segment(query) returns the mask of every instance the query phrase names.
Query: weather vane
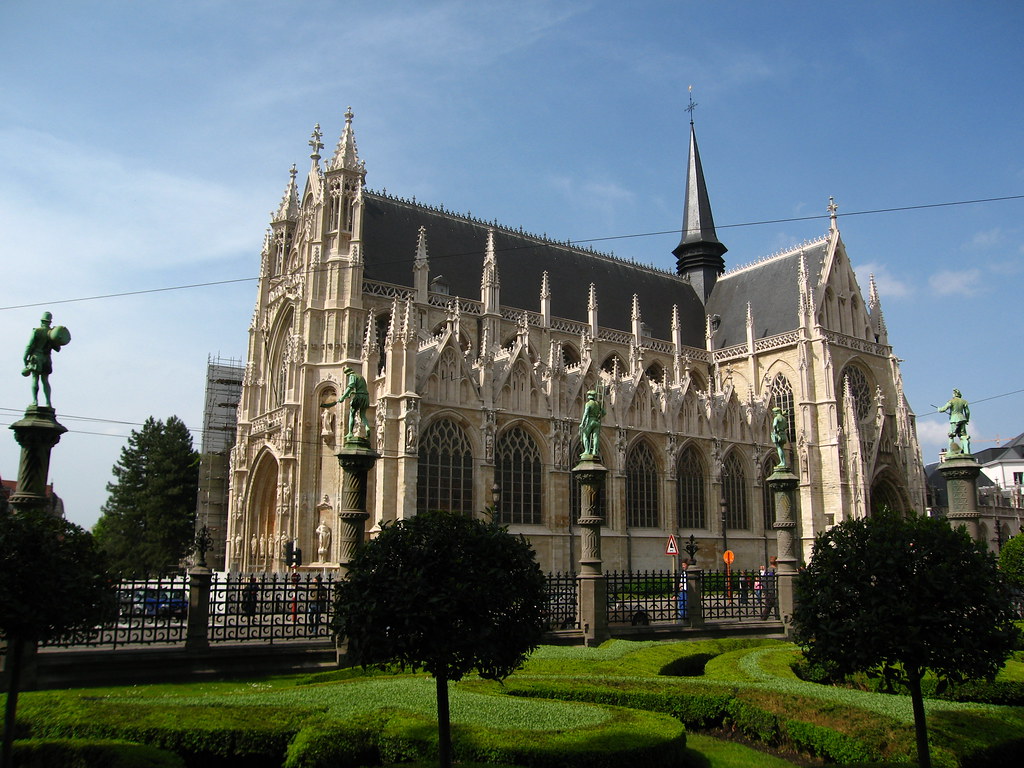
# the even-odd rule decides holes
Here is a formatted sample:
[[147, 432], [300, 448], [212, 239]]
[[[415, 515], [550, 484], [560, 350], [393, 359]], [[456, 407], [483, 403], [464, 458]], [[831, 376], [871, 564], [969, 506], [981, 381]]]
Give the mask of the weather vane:
[[691, 127], [693, 124], [693, 113], [695, 109], [698, 105], [693, 101], [692, 94], [692, 90], [693, 88], [691, 84], [688, 88], [689, 94], [689, 101], [688, 106], [684, 109], [690, 113], [690, 121]]

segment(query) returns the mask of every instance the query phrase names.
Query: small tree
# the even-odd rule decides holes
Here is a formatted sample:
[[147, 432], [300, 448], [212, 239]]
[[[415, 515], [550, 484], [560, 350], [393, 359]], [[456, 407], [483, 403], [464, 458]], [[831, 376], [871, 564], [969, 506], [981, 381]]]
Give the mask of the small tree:
[[335, 632], [347, 638], [349, 660], [360, 665], [383, 667], [390, 664], [429, 672], [436, 680], [440, 764], [446, 768], [451, 764], [448, 684], [475, 670], [486, 679], [501, 680], [513, 673], [538, 644], [545, 629], [544, 612], [546, 597], [545, 579], [527, 541], [496, 524], [445, 512], [430, 512], [383, 526], [377, 538], [359, 548], [336, 594]]
[[190, 431], [178, 417], [171, 416], [166, 423], [149, 417], [139, 431], [133, 430], [112, 471], [115, 481], [106, 485], [109, 496], [94, 530], [98, 544], [108, 555], [115, 571], [125, 577], [141, 577], [164, 574], [174, 570], [190, 551], [193, 543], [199, 471], [198, 454], [194, 451]]
[[0, 766], [9, 766], [24, 652], [32, 644], [56, 639], [73, 632], [92, 628], [116, 611], [115, 590], [106, 575], [105, 560], [94, 544], [93, 537], [82, 528], [43, 510], [31, 509], [16, 513], [7, 512], [0, 514], [0, 633], [7, 642], [7, 696]]
[[998, 559], [999, 568], [1007, 582], [1017, 589], [1024, 590], [1024, 535], [1019, 534], [1009, 539], [1002, 547]]
[[921, 682], [926, 669], [936, 674], [942, 687], [949, 681], [994, 677], [1013, 648], [1016, 631], [1007, 587], [996, 569], [995, 560], [961, 528], [955, 530], [942, 520], [883, 512], [864, 520], [847, 520], [817, 537], [809, 566], [796, 579], [795, 640], [803, 646], [806, 658], [842, 676], [861, 671], [883, 678], [887, 684], [903, 683], [912, 696], [919, 766], [929, 768], [930, 764]]

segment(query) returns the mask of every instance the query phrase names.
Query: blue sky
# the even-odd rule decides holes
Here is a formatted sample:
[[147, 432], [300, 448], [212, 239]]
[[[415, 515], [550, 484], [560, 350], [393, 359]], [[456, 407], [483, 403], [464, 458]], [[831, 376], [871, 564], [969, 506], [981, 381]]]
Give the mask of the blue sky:
[[[868, 214], [860, 212], [1024, 194], [1023, 5], [1017, 2], [852, 3], [660, 2], [240, 2], [47, 2], [8, 0], [0, 5], [0, 258], [5, 278], [0, 306], [1, 424], [9, 424], [30, 400], [19, 360], [30, 330], [46, 308], [75, 338], [55, 359], [54, 404], [69, 431], [55, 451], [50, 474], [72, 520], [89, 527], [99, 515], [111, 469], [133, 424], [176, 414], [199, 430], [207, 354], [244, 357], [263, 232], [295, 162], [305, 174], [313, 125], [321, 124], [330, 154], [350, 104], [370, 187], [562, 239], [607, 238], [680, 229], [687, 143], [687, 86], [693, 85], [701, 155], [728, 266], [738, 266], [825, 232], [829, 195], [839, 204], [839, 225], [863, 290], [874, 272], [927, 462], [935, 459], [947, 421], [928, 412], [956, 386], [973, 402], [974, 447], [988, 447], [1024, 431], [1020, 324], [1011, 318], [1024, 284], [1024, 199]], [[597, 242], [618, 255], [672, 269], [676, 233]], [[0, 442], [0, 476], [15, 478], [18, 452], [12, 436]], [[72, 299], [224, 280], [224, 285], [84, 301]], [[808, 216], [823, 218], [759, 225], [749, 223]]]

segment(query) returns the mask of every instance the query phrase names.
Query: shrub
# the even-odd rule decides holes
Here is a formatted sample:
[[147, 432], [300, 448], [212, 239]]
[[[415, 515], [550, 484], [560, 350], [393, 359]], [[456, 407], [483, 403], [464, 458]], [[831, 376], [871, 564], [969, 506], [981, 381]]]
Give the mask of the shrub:
[[58, 765], [64, 768], [184, 768], [185, 764], [181, 757], [171, 752], [146, 745], [116, 740], [84, 739], [31, 739], [13, 742], [13, 764], [19, 768], [51, 768]]

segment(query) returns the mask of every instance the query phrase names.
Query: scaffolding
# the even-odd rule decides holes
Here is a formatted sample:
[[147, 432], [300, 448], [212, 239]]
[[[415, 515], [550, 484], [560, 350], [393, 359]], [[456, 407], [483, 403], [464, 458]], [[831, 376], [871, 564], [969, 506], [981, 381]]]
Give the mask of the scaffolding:
[[236, 439], [237, 409], [241, 393], [244, 365], [241, 360], [210, 355], [208, 359], [205, 401], [200, 459], [200, 472], [197, 505], [197, 529], [207, 525], [213, 544], [207, 554], [207, 565], [216, 570], [224, 570], [229, 486], [229, 456]]

